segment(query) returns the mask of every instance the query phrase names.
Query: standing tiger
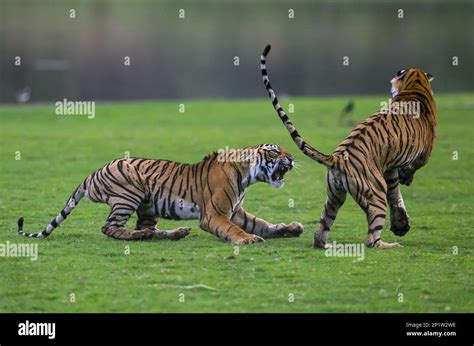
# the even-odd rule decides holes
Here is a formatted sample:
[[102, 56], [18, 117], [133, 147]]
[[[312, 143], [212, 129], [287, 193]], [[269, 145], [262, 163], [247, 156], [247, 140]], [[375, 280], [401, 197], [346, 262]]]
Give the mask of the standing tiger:
[[[201, 228], [212, 233], [222, 239], [237, 244], [246, 244], [263, 241], [268, 238], [299, 236], [303, 231], [303, 226], [295, 221], [289, 225], [269, 223], [245, 211], [242, 207], [246, 187], [256, 182], [267, 182], [277, 189], [283, 185], [285, 173], [293, 168], [294, 162], [292, 156], [284, 149], [274, 144], [263, 144], [258, 146], [210, 153], [200, 162], [193, 164], [186, 164], [165, 160], [156, 160], [139, 158], [115, 159], [86, 178], [72, 194], [62, 210], [41, 233], [24, 233], [23, 228], [23, 217], [18, 220], [19, 234], [28, 237], [45, 238], [66, 218], [81, 199], [85, 196], [94, 202], [100, 202], [109, 204], [111, 211], [102, 229], [103, 233], [113, 238], [125, 240], [160, 239], [178, 240], [189, 234], [190, 229], [182, 227], [168, 231], [156, 229], [157, 218], [177, 220], [199, 219]], [[134, 230], [126, 229], [125, 224], [135, 211], [138, 219]]]
[[[264, 83], [276, 111], [296, 144], [304, 154], [328, 168], [327, 179], [327, 199], [321, 214], [319, 231], [314, 235], [314, 247], [327, 248], [328, 234], [339, 209], [343, 205], [347, 191], [365, 212], [368, 224], [368, 233], [367, 246], [384, 248], [401, 246], [398, 242], [390, 243], [381, 240], [381, 233], [386, 217], [387, 201], [390, 209], [391, 231], [398, 236], [404, 236], [410, 229], [409, 219], [398, 184], [410, 185], [416, 171], [427, 163], [434, 144], [437, 121], [437, 112], [430, 83], [434, 77], [415, 68], [399, 71], [391, 81], [393, 98], [388, 109], [382, 110], [361, 122], [337, 148], [331, 155], [321, 153], [303, 140], [282, 108], [271, 86], [266, 69], [266, 57], [271, 48], [268, 44], [261, 55], [261, 70]], [[402, 111], [411, 104], [420, 106], [411, 109], [418, 109], [417, 115]]]

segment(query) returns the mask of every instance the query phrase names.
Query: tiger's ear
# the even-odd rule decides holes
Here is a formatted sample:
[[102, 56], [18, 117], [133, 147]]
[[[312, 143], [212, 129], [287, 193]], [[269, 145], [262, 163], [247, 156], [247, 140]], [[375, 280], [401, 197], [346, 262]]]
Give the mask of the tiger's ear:
[[434, 77], [429, 73], [425, 73], [425, 74], [429, 81], [430, 82], [434, 80]]
[[408, 71], [409, 70], [401, 70], [397, 72], [395, 78], [397, 80], [399, 80], [403, 78]]

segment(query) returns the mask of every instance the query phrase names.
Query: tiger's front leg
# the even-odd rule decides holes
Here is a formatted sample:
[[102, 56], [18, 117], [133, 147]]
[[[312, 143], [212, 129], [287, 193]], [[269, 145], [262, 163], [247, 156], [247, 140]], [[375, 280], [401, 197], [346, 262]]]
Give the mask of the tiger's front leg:
[[408, 186], [412, 184], [416, 171], [422, 167], [428, 162], [429, 154], [422, 153], [411, 163], [409, 165], [399, 168], [397, 173], [400, 184]]
[[399, 181], [399, 183], [408, 186], [410, 186], [413, 181], [416, 170], [414, 169], [410, 166], [407, 167], [401, 168], [400, 168], [397, 173]]
[[242, 207], [232, 216], [232, 221], [249, 233], [257, 235], [265, 239], [270, 238], [295, 237], [299, 237], [304, 230], [303, 225], [297, 222], [293, 222], [288, 225], [282, 223], [278, 224], [272, 224], [247, 212]]
[[237, 245], [247, 244], [259, 242], [264, 242], [263, 238], [259, 236], [246, 233], [245, 231], [236, 224], [230, 221], [228, 217], [225, 215], [215, 213], [211, 214], [208, 214], [201, 217], [200, 227], [204, 230], [212, 233], [225, 241], [229, 241]]

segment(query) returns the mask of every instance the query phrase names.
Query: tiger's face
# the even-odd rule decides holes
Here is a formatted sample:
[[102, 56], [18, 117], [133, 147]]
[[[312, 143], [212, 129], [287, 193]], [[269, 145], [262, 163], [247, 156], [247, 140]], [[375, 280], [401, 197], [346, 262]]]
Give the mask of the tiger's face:
[[431, 74], [423, 72], [419, 69], [415, 68], [408, 68], [410, 69], [402, 70], [398, 71], [395, 77], [391, 81], [391, 93], [392, 97], [394, 97], [403, 91], [413, 89], [417, 85], [421, 86], [427, 89], [432, 93], [430, 82], [435, 78]]
[[291, 154], [285, 149], [275, 144], [263, 144], [256, 147], [255, 148], [257, 154], [254, 167], [255, 171], [255, 177], [256, 181], [267, 182], [275, 188], [281, 188], [284, 184], [284, 175], [294, 167], [294, 160]]

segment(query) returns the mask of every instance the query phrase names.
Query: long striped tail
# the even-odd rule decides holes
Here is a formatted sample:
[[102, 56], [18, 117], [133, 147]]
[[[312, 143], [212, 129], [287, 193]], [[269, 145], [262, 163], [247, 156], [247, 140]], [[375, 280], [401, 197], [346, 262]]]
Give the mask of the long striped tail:
[[28, 233], [23, 231], [24, 218], [20, 217], [18, 221], [18, 234], [30, 238], [45, 238], [49, 236], [54, 229], [58, 227], [60, 223], [66, 219], [69, 214], [70, 214], [77, 204], [83, 197], [85, 193], [85, 183], [82, 183], [74, 192], [70, 197], [68, 201], [64, 207], [61, 211], [42, 232], [36, 233]]
[[299, 149], [306, 155], [316, 161], [330, 168], [332, 168], [335, 164], [333, 156], [324, 154], [320, 152], [304, 141], [279, 103], [278, 99], [270, 83], [266, 67], [266, 58], [272, 46], [267, 45], [264, 50], [261, 56], [261, 70], [263, 81], [274, 108]]

